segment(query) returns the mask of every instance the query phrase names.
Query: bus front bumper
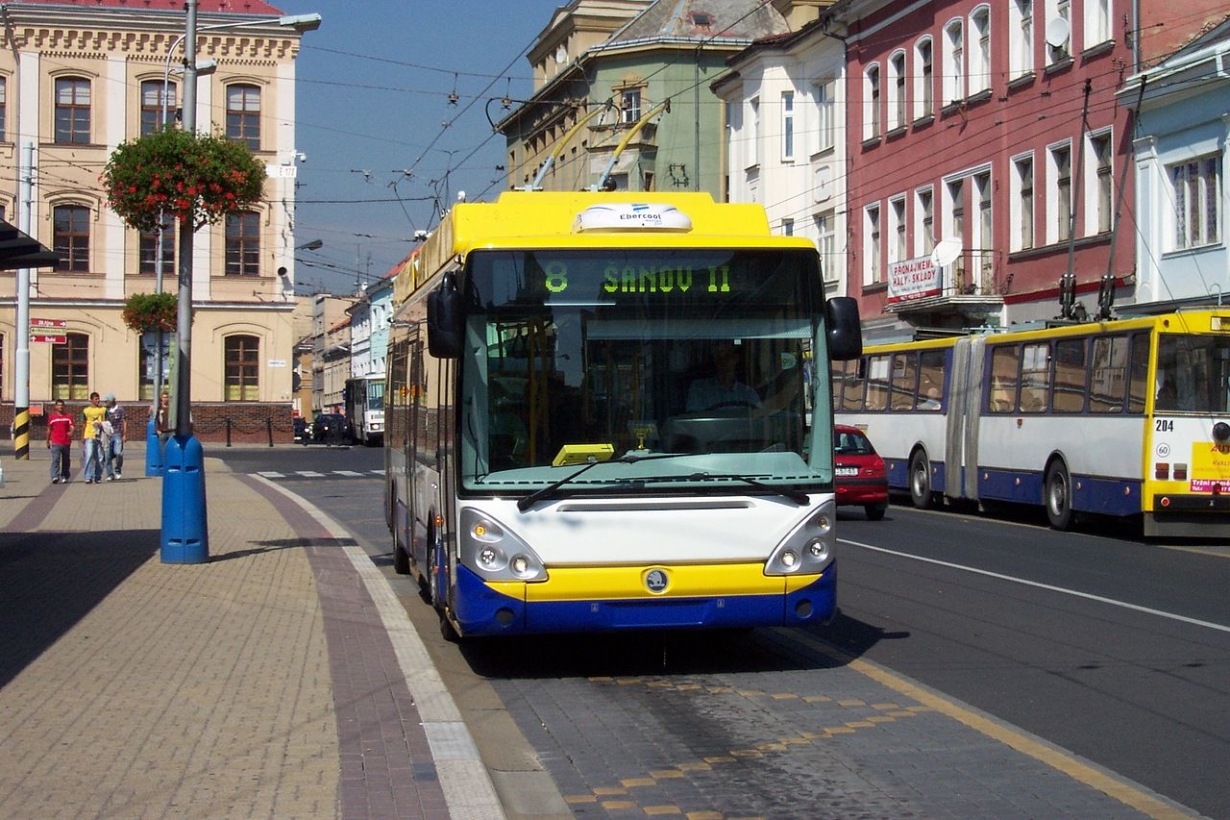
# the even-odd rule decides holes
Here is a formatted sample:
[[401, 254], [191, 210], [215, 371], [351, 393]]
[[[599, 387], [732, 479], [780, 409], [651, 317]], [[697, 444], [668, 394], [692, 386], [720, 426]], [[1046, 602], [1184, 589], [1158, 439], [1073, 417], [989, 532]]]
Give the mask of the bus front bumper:
[[[761, 564], [726, 566], [632, 567], [552, 570], [548, 581], [538, 583], [486, 582], [465, 566], [458, 567], [456, 608], [450, 612], [461, 636], [482, 636], [663, 629], [699, 629], [792, 626], [827, 623], [836, 612], [836, 566], [834, 560], [822, 573], [802, 576], [765, 576]], [[665, 592], [649, 593], [643, 579], [654, 569], [663, 570], [671, 581]]]

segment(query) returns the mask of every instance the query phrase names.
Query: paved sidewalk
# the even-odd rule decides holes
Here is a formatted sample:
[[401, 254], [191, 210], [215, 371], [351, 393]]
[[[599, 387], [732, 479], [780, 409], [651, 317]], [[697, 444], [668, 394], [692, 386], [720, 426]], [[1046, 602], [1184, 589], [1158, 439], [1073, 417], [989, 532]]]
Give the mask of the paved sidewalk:
[[37, 442], [28, 461], [13, 460], [11, 442], [0, 443], [0, 579], [0, 816], [16, 818], [82, 817], [137, 818], [503, 817], [503, 812], [465, 726], [386, 580], [364, 552], [320, 512], [262, 479], [230, 473], [205, 451], [210, 560], [202, 565], [164, 564], [160, 557], [161, 478], [145, 478], [143, 445], [130, 444], [124, 480], [88, 486], [80, 477], [80, 453], [73, 452], [74, 479], [67, 486], [49, 483], [47, 451]]

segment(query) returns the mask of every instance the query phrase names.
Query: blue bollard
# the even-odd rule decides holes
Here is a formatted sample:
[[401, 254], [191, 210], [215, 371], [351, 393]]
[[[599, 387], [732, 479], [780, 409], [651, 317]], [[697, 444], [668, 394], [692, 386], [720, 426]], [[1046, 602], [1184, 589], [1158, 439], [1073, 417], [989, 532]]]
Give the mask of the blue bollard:
[[182, 436], [176, 435], [167, 440], [163, 454], [162, 524], [161, 531], [161, 559], [163, 563], [206, 563], [209, 557], [207, 523], [207, 511], [202, 446], [192, 435]]
[[163, 449], [161, 441], [156, 429], [156, 419], [152, 416], [147, 424], [146, 449], [146, 476], [163, 476]]

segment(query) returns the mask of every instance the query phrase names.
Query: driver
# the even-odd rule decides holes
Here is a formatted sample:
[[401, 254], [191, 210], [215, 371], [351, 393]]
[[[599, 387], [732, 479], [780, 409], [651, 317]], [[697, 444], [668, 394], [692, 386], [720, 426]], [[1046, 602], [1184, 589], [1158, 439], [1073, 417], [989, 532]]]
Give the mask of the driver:
[[686, 406], [688, 412], [706, 411], [724, 407], [744, 407], [761, 408], [761, 400], [756, 390], [736, 379], [742, 360], [740, 348], [730, 341], [718, 342], [713, 352], [714, 373], [712, 377], [697, 379], [690, 385]]

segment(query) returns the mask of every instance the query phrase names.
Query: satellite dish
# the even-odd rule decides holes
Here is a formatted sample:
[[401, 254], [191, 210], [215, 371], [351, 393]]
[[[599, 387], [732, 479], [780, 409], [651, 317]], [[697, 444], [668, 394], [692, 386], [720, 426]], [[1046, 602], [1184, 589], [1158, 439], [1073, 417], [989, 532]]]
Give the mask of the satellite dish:
[[1053, 48], [1060, 48], [1066, 45], [1069, 39], [1071, 32], [1070, 25], [1067, 19], [1060, 17], [1054, 17], [1046, 24], [1045, 33], [1046, 42]]
[[961, 240], [948, 238], [940, 240], [936, 245], [931, 254], [930, 259], [932, 263], [935, 267], [943, 267], [950, 264], [958, 258], [964, 249]]

